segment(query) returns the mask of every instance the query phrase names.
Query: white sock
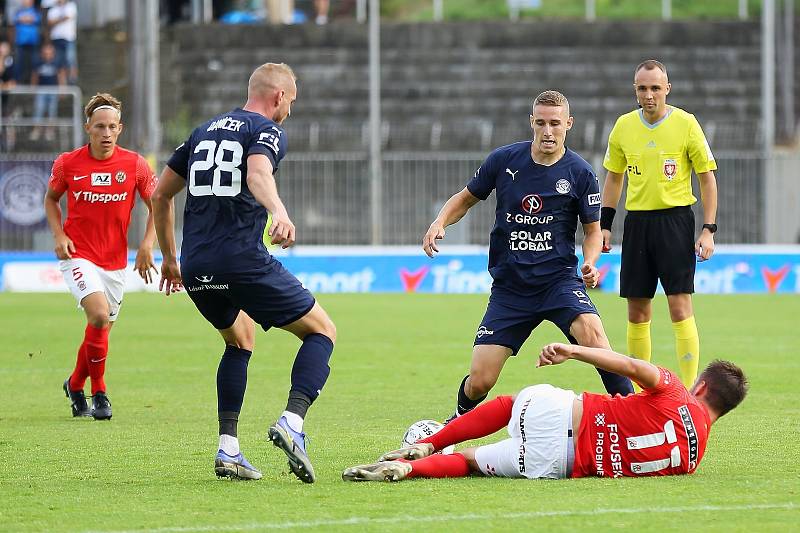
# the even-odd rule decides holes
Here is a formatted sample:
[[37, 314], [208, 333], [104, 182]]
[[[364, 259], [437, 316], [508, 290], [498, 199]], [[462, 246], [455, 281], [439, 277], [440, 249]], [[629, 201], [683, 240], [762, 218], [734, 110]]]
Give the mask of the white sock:
[[235, 456], [239, 454], [240, 450], [238, 438], [227, 434], [223, 434], [219, 436], [219, 449], [225, 453], [230, 456]]
[[286, 411], [284, 411], [281, 416], [286, 418], [287, 421], [290, 428], [299, 433], [302, 433], [304, 419], [297, 414]]

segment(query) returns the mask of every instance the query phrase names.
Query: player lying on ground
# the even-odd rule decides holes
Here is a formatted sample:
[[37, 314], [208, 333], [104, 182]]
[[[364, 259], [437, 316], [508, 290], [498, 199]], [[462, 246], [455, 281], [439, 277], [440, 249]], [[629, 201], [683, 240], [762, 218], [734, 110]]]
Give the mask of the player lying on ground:
[[[520, 478], [616, 477], [690, 474], [695, 471], [704, 454], [710, 427], [716, 420], [738, 405], [746, 395], [748, 384], [742, 370], [730, 362], [717, 360], [708, 365], [689, 391], [672, 371], [607, 350], [555, 343], [543, 347], [537, 366], [559, 364], [569, 359], [575, 359], [630, 378], [642, 387], [642, 392], [624, 397], [585, 392], [581, 395], [545, 384], [528, 387], [515, 396], [501, 396], [452, 421], [437, 433], [409, 447], [384, 454], [377, 463], [348, 468], [341, 474], [345, 481], [395, 481], [416, 477], [438, 478], [467, 476], [473, 472], [494, 476]], [[489, 435], [507, 425], [510, 438], [494, 444], [467, 448], [451, 455], [433, 454], [446, 446]], [[577, 427], [577, 438], [572, 437]]]

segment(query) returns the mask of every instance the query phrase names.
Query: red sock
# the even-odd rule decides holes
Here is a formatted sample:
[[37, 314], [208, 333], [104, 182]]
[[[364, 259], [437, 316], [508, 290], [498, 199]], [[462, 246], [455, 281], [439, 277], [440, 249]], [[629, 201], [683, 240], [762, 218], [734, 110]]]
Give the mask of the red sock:
[[470, 468], [466, 458], [461, 453], [455, 453], [450, 455], [435, 454], [419, 460], [409, 461], [412, 465], [413, 469], [407, 478], [421, 477], [430, 478], [465, 477], [470, 474]]
[[72, 391], [80, 391], [84, 389], [85, 382], [89, 375], [88, 365], [86, 355], [86, 346], [85, 341], [80, 345], [77, 355], [76, 365], [70, 377], [69, 384], [69, 389]]
[[108, 349], [108, 344], [109, 328], [97, 328], [91, 325], [87, 325], [85, 332], [85, 351], [89, 374], [91, 378], [91, 383], [92, 395], [97, 393], [106, 391], [104, 380], [105, 365]]
[[441, 430], [430, 437], [421, 440], [418, 442], [434, 444], [435, 450], [441, 450], [447, 446], [482, 437], [492, 434], [507, 425], [510, 419], [513, 405], [513, 400], [511, 396], [499, 396], [494, 399], [479, 406], [467, 413], [458, 417], [449, 423]]

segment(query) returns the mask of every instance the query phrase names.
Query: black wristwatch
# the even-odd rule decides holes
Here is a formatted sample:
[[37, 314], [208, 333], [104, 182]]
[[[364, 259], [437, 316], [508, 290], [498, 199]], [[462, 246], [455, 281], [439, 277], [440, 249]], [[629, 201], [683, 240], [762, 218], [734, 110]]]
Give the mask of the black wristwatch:
[[702, 226], [704, 230], [705, 229], [709, 230], [709, 232], [713, 234], [716, 233], [718, 228], [716, 223], [712, 223], [710, 224], [705, 224]]

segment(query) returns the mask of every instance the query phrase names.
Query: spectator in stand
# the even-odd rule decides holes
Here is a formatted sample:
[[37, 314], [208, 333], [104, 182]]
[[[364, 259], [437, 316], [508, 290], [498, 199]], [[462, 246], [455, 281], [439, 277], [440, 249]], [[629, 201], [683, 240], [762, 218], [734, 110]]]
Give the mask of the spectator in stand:
[[188, 2], [188, 0], [166, 0], [167, 21], [167, 25], [172, 25], [184, 19], [184, 8]]
[[[33, 72], [31, 79], [31, 85], [43, 87], [51, 87], [65, 84], [65, 71], [61, 69], [56, 61], [55, 47], [48, 43], [43, 46], [41, 52], [41, 60]], [[40, 122], [46, 114], [48, 119], [55, 119], [57, 114], [58, 93], [37, 93], [35, 97], [33, 118], [36, 123], [31, 133], [31, 140], [37, 141], [41, 136], [41, 127]], [[49, 126], [45, 128], [45, 140], [52, 141], [55, 137], [55, 130]]]
[[[0, 92], [15, 86], [15, 63], [13, 55], [11, 52], [11, 46], [9, 42], [2, 40], [4, 41], [0, 41]], [[1, 93], [3, 98], [2, 103], [3, 110], [5, 111], [7, 94], [5, 92]]]
[[[13, 55], [11, 49], [10, 43], [6, 41], [0, 41], [0, 116], [4, 119], [10, 116], [11, 112], [9, 95], [6, 90], [13, 88], [16, 84], [15, 77], [15, 64]], [[7, 127], [0, 129], [0, 148], [4, 151], [10, 151], [13, 147], [15, 138], [13, 128]]]
[[17, 81], [21, 84], [28, 84], [39, 50], [41, 39], [39, 28], [41, 18], [38, 11], [34, 6], [33, 0], [23, 0], [20, 7], [16, 12], [13, 19], [15, 34]]
[[292, 24], [294, 16], [294, 0], [265, 0], [265, 6], [267, 10], [268, 21], [272, 24]]
[[55, 49], [56, 62], [59, 68], [66, 71], [66, 78], [69, 84], [76, 84], [78, 72], [77, 65], [76, 40], [77, 34], [77, 8], [75, 2], [71, 0], [51, 0], [46, 5], [43, 1], [43, 6], [49, 6], [47, 13], [47, 23], [50, 29], [50, 39]]
[[318, 25], [324, 25], [328, 23], [328, 16], [330, 5], [329, 0], [314, 0], [315, 22]]

